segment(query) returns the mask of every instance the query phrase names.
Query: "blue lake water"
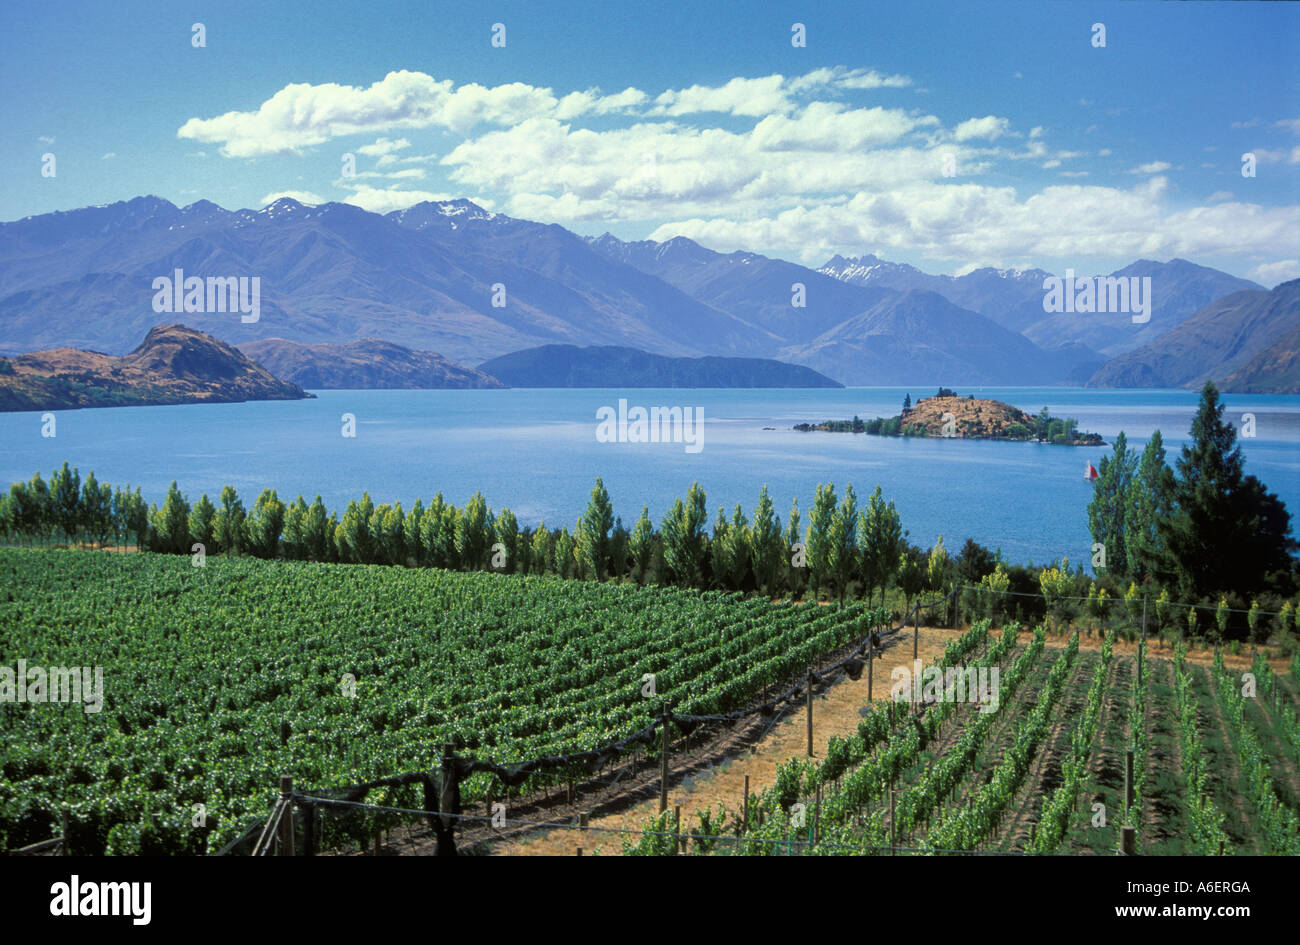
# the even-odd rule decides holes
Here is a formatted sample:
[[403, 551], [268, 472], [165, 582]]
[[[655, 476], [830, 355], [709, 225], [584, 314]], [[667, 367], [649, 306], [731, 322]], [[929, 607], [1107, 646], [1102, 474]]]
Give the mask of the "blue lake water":
[[[573, 525], [585, 505], [596, 475], [602, 476], [622, 520], [629, 528], [645, 504], [656, 522], [696, 479], [707, 490], [711, 521], [717, 507], [741, 502], [749, 515], [761, 485], [767, 483], [784, 521], [796, 495], [805, 521], [818, 482], [853, 483], [861, 503], [877, 484], [897, 505], [913, 541], [927, 548], [941, 533], [952, 552], [968, 537], [1002, 550], [1012, 561], [1087, 560], [1090, 542], [1085, 511], [1092, 487], [1083, 477], [1086, 462], [1097, 464], [1108, 449], [934, 439], [905, 439], [792, 431], [795, 422], [895, 415], [905, 396], [933, 395], [929, 387], [828, 390], [693, 390], [322, 391], [310, 401], [58, 411], [56, 438], [42, 438], [39, 413], [0, 413], [0, 478], [4, 483], [48, 472], [65, 460], [104, 481], [141, 485], [148, 500], [160, 502], [173, 478], [192, 501], [232, 483], [248, 507], [263, 488], [275, 488], [285, 500], [318, 494], [335, 510], [367, 489], [375, 502], [427, 500], [438, 490], [458, 506], [479, 489], [493, 508], [510, 507], [523, 525]], [[1110, 391], [1069, 388], [971, 388], [959, 391], [1002, 400], [1034, 413], [1044, 407], [1110, 439], [1122, 429], [1139, 449], [1157, 427], [1165, 438], [1171, 464], [1188, 433], [1199, 395], [1193, 391]], [[1224, 395], [1229, 415], [1239, 426], [1243, 412], [1256, 415], [1256, 437], [1240, 440], [1248, 467], [1295, 512], [1300, 510], [1300, 397]], [[692, 453], [679, 443], [603, 443], [596, 440], [596, 412], [623, 397], [632, 405], [701, 407], [705, 416], [702, 450]], [[356, 438], [341, 436], [343, 413], [356, 415]]]

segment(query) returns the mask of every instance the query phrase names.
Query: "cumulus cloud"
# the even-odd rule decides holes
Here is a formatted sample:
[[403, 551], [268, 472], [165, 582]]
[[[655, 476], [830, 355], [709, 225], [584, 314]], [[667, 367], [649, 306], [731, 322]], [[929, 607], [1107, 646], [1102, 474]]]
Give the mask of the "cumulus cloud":
[[[653, 221], [655, 240], [684, 234], [718, 249], [758, 248], [811, 261], [858, 246], [960, 264], [1036, 258], [1238, 254], [1269, 260], [1276, 245], [1300, 245], [1300, 208], [1237, 203], [1228, 192], [1213, 195], [1200, 207], [1166, 207], [1170, 162], [1154, 161], [1131, 169], [1130, 188], [1090, 186], [1087, 171], [1062, 171], [1063, 162], [1087, 155], [1051, 147], [1043, 125], [1017, 131], [1006, 117], [943, 115], [871, 101], [912, 84], [910, 78], [829, 66], [795, 76], [738, 77], [716, 84], [648, 92], [632, 87], [608, 95], [597, 89], [558, 92], [524, 83], [455, 85], [419, 72], [393, 72], [369, 86], [287, 85], [254, 110], [189, 120], [179, 136], [218, 144], [226, 157], [252, 157], [305, 150], [346, 135], [366, 135], [349, 149], [373, 161], [369, 168], [333, 181], [347, 202], [381, 214], [427, 200], [465, 196], [516, 216], [564, 224]], [[1012, 171], [1019, 160], [1059, 175], [1052, 187], [991, 185], [986, 174]], [[452, 134], [441, 157], [428, 151], [412, 131], [431, 128]], [[1258, 151], [1261, 161], [1300, 162], [1300, 148]], [[323, 202], [315, 193], [288, 191], [289, 195], [308, 203]], [[956, 177], [944, 174], [948, 159], [956, 165]], [[422, 186], [427, 173], [441, 180]]]
[[[344, 135], [392, 131], [396, 129], [439, 127], [463, 134], [482, 123], [510, 125], [534, 116], [555, 111], [560, 103], [550, 89], [515, 82], [489, 88], [473, 82], [454, 88], [451, 79], [438, 80], [423, 72], [394, 71], [365, 88], [328, 83], [316, 85], [301, 82], [285, 86], [254, 111], [232, 111], [213, 118], [189, 118], [177, 132], [178, 137], [206, 143], [219, 143], [224, 157], [251, 157], [298, 152]], [[603, 106], [599, 97], [582, 100], [583, 111], [599, 111]], [[628, 90], [613, 97], [617, 108], [637, 97]], [[569, 96], [566, 108], [573, 113], [576, 102]]]
[[1295, 279], [1300, 278], [1300, 260], [1290, 259], [1257, 265], [1249, 274], [1252, 279], [1270, 288], [1274, 287], [1278, 284]]
[[327, 203], [327, 199], [309, 191], [293, 190], [272, 192], [262, 198], [259, 205], [265, 207], [282, 198], [289, 198], [304, 204], [315, 206]]
[[445, 201], [454, 199], [453, 195], [412, 190], [401, 190], [397, 188], [381, 189], [363, 185], [357, 187], [351, 195], [341, 202], [357, 206], [367, 211], [382, 214], [397, 210], [405, 209], [415, 204], [427, 201]]
[[397, 140], [393, 140], [385, 137], [381, 137], [371, 144], [361, 146], [356, 149], [357, 153], [368, 156], [383, 156], [410, 147], [410, 142], [404, 138]]
[[954, 140], [961, 142], [974, 139], [994, 140], [1007, 133], [1009, 125], [1008, 119], [990, 115], [982, 118], [972, 118], [957, 125], [953, 133]]
[[1127, 173], [1140, 175], [1161, 173], [1168, 170], [1173, 166], [1170, 163], [1162, 161], [1155, 161], [1140, 165], [1127, 171]]

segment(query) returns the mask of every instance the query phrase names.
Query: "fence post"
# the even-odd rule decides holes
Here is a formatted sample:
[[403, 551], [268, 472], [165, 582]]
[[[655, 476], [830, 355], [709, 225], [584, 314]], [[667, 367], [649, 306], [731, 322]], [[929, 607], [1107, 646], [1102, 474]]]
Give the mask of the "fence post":
[[665, 703], [665, 707], [662, 716], [662, 729], [660, 771], [661, 786], [660, 791], [660, 813], [666, 812], [668, 799], [669, 745], [669, 719], [671, 715], [671, 701]]
[[889, 792], [889, 810], [890, 826], [889, 833], [890, 855], [895, 855], [895, 791], [891, 784]]
[[822, 794], [822, 788], [820, 784], [816, 789], [815, 796], [812, 842], [815, 844], [819, 839], [820, 834], [819, 827], [820, 810]]
[[316, 850], [316, 835], [317, 809], [315, 803], [305, 803], [303, 807], [304, 817], [304, 848], [302, 856], [314, 857]]
[[439, 811], [437, 835], [437, 856], [457, 856], [454, 837], [454, 812], [456, 793], [456, 768], [453, 743], [449, 741], [444, 744], [444, 753], [441, 760], [441, 780], [439, 796]]
[[1123, 855], [1129, 856], [1136, 855], [1135, 836], [1135, 828], [1131, 826], [1121, 826], [1122, 851]]
[[293, 806], [291, 802], [292, 792], [292, 777], [281, 775], [280, 780], [280, 793], [283, 811], [279, 825], [280, 856], [294, 856], [293, 816]]
[[873, 680], [873, 666], [875, 657], [876, 643], [876, 639], [874, 631], [869, 640], [867, 669], [868, 675], [868, 702], [872, 702]]
[[1131, 747], [1126, 750], [1124, 780], [1125, 814], [1127, 820], [1134, 801], [1134, 749]]
[[743, 820], [742, 833], [747, 834], [749, 827], [749, 805], [748, 803], [750, 795], [750, 777], [748, 774], [744, 776], [744, 787]]
[[1147, 595], [1143, 596], [1143, 611], [1141, 633], [1141, 638], [1138, 650], [1138, 658], [1137, 662], [1138, 680], [1140, 685], [1142, 673], [1147, 625]]
[[814, 754], [813, 715], [813, 674], [810, 668], [806, 681], [806, 703], [807, 725], [807, 755], [810, 759]]

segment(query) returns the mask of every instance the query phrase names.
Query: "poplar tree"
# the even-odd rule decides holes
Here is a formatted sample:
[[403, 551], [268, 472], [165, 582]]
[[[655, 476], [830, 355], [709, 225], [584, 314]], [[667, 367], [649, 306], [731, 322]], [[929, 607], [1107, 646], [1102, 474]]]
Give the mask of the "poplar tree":
[[575, 530], [575, 540], [579, 555], [587, 572], [599, 582], [606, 577], [609, 552], [609, 536], [614, 524], [612, 504], [601, 478], [597, 477], [589, 502]]
[[630, 535], [629, 548], [634, 563], [634, 576], [640, 585], [645, 583], [654, 548], [654, 529], [648, 514], [648, 506], [643, 506], [643, 510]]
[[835, 517], [836, 499], [833, 484], [819, 484], [816, 490], [805, 542], [809, 572], [809, 588], [817, 599], [824, 583], [831, 577], [833, 564], [832, 551], [832, 525]]
[[768, 596], [774, 595], [784, 550], [780, 518], [774, 514], [774, 507], [765, 483], [760, 492], [751, 527], [751, 551], [755, 580]]

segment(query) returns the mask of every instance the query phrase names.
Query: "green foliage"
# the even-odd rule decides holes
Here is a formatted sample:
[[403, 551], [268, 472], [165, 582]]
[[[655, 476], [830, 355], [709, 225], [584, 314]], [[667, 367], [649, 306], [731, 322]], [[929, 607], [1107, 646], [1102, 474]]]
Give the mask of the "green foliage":
[[1272, 589], [1288, 594], [1294, 586], [1292, 554], [1297, 546], [1290, 533], [1290, 515], [1281, 501], [1253, 476], [1246, 476], [1234, 426], [1224, 419], [1224, 408], [1214, 383], [1206, 382], [1192, 427], [1192, 441], [1182, 449], [1172, 490], [1172, 513], [1156, 519], [1158, 547], [1153, 570], [1160, 582], [1176, 589], [1184, 600], [1232, 592], [1248, 595]]
[[[556, 581], [540, 577], [213, 557], [200, 570], [178, 556], [97, 554], [56, 550], [0, 549], [0, 622], [12, 653], [40, 654], [42, 665], [102, 665], [106, 704], [98, 714], [70, 705], [6, 706], [0, 738], [0, 850], [48, 838], [58, 830], [60, 809], [70, 809], [78, 853], [139, 852], [141, 843], [160, 853], [208, 853], [237, 836], [250, 818], [266, 817], [282, 772], [308, 791], [428, 768], [437, 746], [458, 733], [476, 757], [507, 760], [586, 750], [638, 731], [650, 722], [656, 704], [640, 696], [642, 673], [655, 672], [659, 689], [683, 714], [730, 712], [859, 636], [879, 616], [857, 605], [831, 609], [782, 604], [717, 592]], [[190, 827], [190, 813], [198, 802], [207, 805], [207, 828]], [[466, 802], [481, 797], [487, 785], [474, 779], [464, 785]], [[153, 826], [149, 811], [175, 812]], [[342, 684], [347, 673], [355, 679], [354, 699]], [[280, 723], [290, 725], [288, 744], [279, 742]], [[76, 633], [50, 633], [59, 626], [76, 626]]]

